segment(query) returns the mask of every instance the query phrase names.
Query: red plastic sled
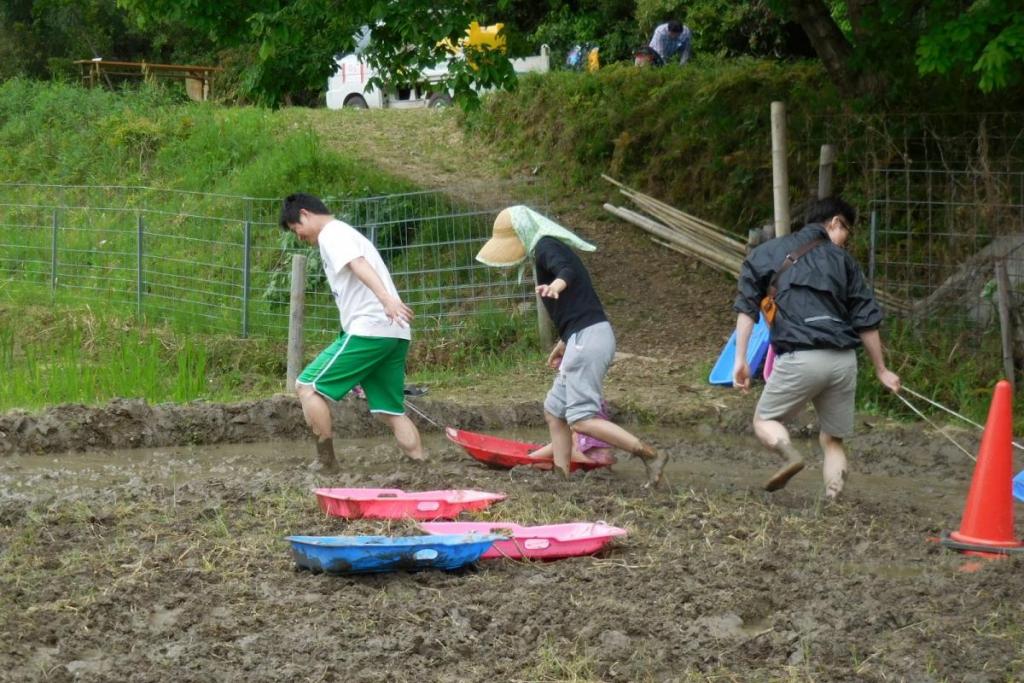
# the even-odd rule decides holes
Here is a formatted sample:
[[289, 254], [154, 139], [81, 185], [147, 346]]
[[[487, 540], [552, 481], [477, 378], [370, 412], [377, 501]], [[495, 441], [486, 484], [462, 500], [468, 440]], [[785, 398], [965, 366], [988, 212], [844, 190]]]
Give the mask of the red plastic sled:
[[506, 495], [470, 490], [450, 490], [407, 492], [396, 489], [350, 488], [320, 488], [313, 490], [321, 508], [327, 515], [351, 519], [392, 519], [411, 518], [417, 520], [453, 519], [463, 511], [480, 510], [495, 502], [503, 500]]
[[[509, 469], [519, 466], [529, 466], [541, 469], [551, 469], [553, 465], [553, 458], [530, 458], [529, 453], [542, 447], [544, 445], [505, 439], [458, 429], [446, 426], [445, 432], [448, 439], [463, 448], [470, 456], [489, 467]], [[570, 472], [578, 469], [591, 470], [609, 466], [614, 463], [610, 461], [588, 463], [570, 462]]]

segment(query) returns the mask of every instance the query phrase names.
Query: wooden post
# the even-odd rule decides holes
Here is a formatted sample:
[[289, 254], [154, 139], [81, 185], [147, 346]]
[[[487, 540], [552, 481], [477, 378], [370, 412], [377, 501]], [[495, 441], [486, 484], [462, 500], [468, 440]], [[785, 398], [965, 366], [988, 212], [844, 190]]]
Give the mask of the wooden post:
[[788, 179], [786, 125], [785, 103], [776, 101], [771, 103], [772, 158], [775, 235], [778, 237], [790, 234], [790, 209]]
[[822, 199], [833, 195], [833, 170], [836, 157], [836, 149], [834, 145], [825, 144], [820, 147], [819, 168], [817, 198]]
[[304, 297], [306, 278], [306, 256], [302, 254], [294, 254], [292, 262], [289, 319], [289, 331], [287, 361], [286, 389], [290, 392], [294, 392], [297, 377], [300, 371], [303, 353]]
[[[554, 335], [553, 322], [547, 312], [547, 311], [539, 294], [535, 294], [535, 298], [537, 310], [537, 319], [539, 340], [542, 350], [550, 351], [554, 344]], [[533, 271], [533, 281], [537, 285], [536, 269], [534, 266]]]
[[1000, 322], [1002, 349], [1005, 377], [1011, 385], [1011, 389], [1015, 390], [1014, 344], [1011, 315], [1010, 286], [1005, 259], [1001, 258], [995, 261], [995, 273], [996, 277], [998, 309]]

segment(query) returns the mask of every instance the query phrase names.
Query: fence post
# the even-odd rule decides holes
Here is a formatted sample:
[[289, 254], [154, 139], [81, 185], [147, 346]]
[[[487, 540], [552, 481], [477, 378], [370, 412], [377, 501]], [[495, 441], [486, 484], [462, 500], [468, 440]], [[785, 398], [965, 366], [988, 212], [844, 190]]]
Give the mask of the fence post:
[[58, 273], [57, 275], [58, 263], [58, 210], [54, 208], [52, 216], [51, 260], [51, 293], [55, 293], [57, 287]]
[[819, 168], [817, 198], [822, 199], [831, 196], [833, 191], [833, 174], [834, 164], [836, 160], [836, 149], [835, 145], [825, 144], [820, 147]]
[[306, 264], [306, 256], [302, 254], [294, 254], [292, 261], [289, 320], [289, 329], [287, 365], [286, 388], [290, 392], [295, 390], [295, 386], [303, 354], [304, 300]]
[[868, 266], [868, 280], [872, 287], [874, 287], [875, 273], [875, 256], [876, 244], [877, 222], [877, 210], [872, 209], [870, 216], [869, 245]]
[[143, 217], [140, 212], [137, 217], [137, 317], [141, 318], [142, 314], [142, 306], [144, 281], [143, 270], [143, 246], [144, 224]]
[[790, 209], [788, 179], [786, 125], [786, 115], [784, 102], [777, 101], [771, 103], [772, 160], [773, 176], [774, 220], [776, 237], [790, 234]]
[[249, 307], [251, 268], [251, 223], [248, 219], [244, 224], [243, 247], [243, 272], [242, 295], [242, 330], [241, 334], [242, 338], [247, 338], [249, 330]]
[[1012, 307], [1010, 299], [1011, 288], [1008, 276], [1005, 257], [996, 260], [994, 264], [997, 288], [997, 300], [1000, 323], [1003, 361], [1005, 376], [1011, 386], [1011, 390], [1015, 391], [1014, 341], [1012, 316], [1010, 312]]
[[[537, 319], [539, 339], [542, 349], [550, 351], [554, 343], [554, 336], [553, 323], [545, 307], [539, 294], [535, 294], [535, 299], [537, 311]], [[537, 284], [536, 269], [534, 266], [533, 271], [533, 281]]]

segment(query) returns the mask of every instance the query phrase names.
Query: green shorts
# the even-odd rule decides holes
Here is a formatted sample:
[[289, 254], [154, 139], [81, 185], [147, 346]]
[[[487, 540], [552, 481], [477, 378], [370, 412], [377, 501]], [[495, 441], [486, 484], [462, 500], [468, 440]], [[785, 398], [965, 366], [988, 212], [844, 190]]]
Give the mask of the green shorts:
[[398, 415], [405, 414], [404, 401], [405, 362], [409, 346], [409, 340], [385, 337], [369, 337], [351, 336], [344, 333], [314, 359], [304, 370], [297, 380], [298, 384], [311, 386], [317, 393], [335, 401], [340, 400], [358, 384], [363, 388], [371, 412]]

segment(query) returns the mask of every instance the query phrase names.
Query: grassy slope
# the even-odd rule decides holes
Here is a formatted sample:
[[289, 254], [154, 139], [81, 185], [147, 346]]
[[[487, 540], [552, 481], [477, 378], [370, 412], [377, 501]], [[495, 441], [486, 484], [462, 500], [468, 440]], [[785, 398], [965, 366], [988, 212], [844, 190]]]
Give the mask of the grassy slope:
[[[525, 81], [519, 94], [493, 97], [483, 112], [468, 118], [458, 112], [412, 111], [238, 110], [169, 102], [166, 95], [147, 91], [132, 97], [15, 82], [0, 88], [0, 150], [8, 178], [70, 182], [123, 182], [276, 196], [296, 185], [327, 193], [340, 186], [354, 194], [415, 186], [445, 187], [461, 199], [490, 207], [521, 200], [547, 206], [551, 213], [602, 247], [587, 260], [619, 334], [620, 350], [679, 361], [687, 382], [699, 382], [730, 331], [731, 284], [723, 277], [651, 245], [642, 234], [605, 215], [599, 204], [616, 195], [596, 177], [607, 170], [653, 193], [724, 224], [741, 226], [770, 213], [767, 101], [786, 98], [793, 118], [824, 111], [817, 106], [832, 96], [816, 67], [751, 62], [716, 65], [703, 69], [650, 71], [614, 67], [594, 75], [563, 73]], [[230, 369], [219, 393], [201, 394], [222, 397], [257, 394], [276, 384], [280, 354], [272, 347], [248, 365], [271, 373], [239, 378], [246, 370]], [[976, 386], [961, 377], [949, 400], [955, 405], [975, 400], [975, 414], [984, 412]], [[489, 384], [496, 368], [486, 356], [474, 381]], [[207, 358], [209, 375], [222, 378], [214, 358]], [[918, 376], [935, 375], [920, 363], [910, 368]], [[428, 375], [437, 384], [449, 381], [445, 371]], [[432, 350], [418, 354], [423, 362], [438, 360]], [[909, 351], [895, 361], [907, 373]], [[866, 405], [878, 405], [878, 396], [867, 393]], [[943, 358], [948, 354], [937, 348], [926, 357]], [[466, 368], [465, 353], [453, 363]], [[451, 356], [441, 358], [443, 366], [452, 367]], [[44, 152], [23, 155], [26, 147]], [[184, 348], [181, 341], [162, 346]]]

